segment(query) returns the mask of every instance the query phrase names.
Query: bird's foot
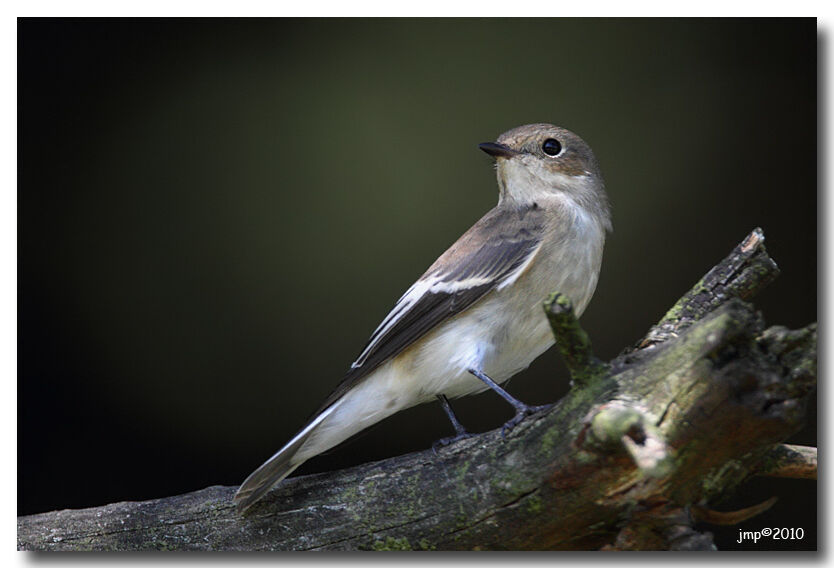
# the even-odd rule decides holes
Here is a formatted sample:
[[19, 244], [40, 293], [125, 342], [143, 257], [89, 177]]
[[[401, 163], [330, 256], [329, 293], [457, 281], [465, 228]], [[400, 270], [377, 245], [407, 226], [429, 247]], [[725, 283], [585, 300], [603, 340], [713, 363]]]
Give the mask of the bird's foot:
[[436, 455], [438, 447], [443, 447], [460, 440], [474, 436], [474, 434], [469, 433], [458, 420], [452, 409], [450, 404], [446, 396], [438, 393], [437, 397], [447, 415], [451, 422], [456, 433], [456, 435], [437, 440], [432, 446], [432, 450]]
[[504, 424], [501, 429], [501, 436], [503, 437], [528, 416], [553, 407], [552, 403], [550, 404], [535, 406], [524, 405], [522, 402], [517, 405], [514, 405], [516, 411], [516, 415]]
[[465, 431], [459, 432], [456, 435], [439, 439], [432, 444], [432, 451], [436, 454], [438, 449], [449, 445], [461, 440], [469, 438], [475, 436], [476, 434], [471, 433]]

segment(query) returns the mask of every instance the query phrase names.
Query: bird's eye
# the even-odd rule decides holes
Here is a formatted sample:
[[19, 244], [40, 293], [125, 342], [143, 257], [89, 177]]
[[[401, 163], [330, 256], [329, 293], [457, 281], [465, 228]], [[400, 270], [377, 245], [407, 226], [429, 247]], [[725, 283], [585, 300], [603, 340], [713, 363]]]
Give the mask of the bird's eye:
[[562, 150], [562, 146], [558, 140], [552, 138], [548, 138], [542, 145], [542, 149], [544, 153], [550, 156], [555, 156], [559, 154]]

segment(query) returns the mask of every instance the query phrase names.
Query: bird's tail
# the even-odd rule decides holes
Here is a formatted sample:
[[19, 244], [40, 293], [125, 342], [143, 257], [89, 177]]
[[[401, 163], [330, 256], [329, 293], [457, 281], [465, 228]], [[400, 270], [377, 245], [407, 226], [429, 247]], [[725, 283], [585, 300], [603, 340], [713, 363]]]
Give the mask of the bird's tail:
[[242, 513], [269, 491], [271, 487], [286, 477], [307, 460], [337, 445], [350, 437], [398, 411], [423, 401], [418, 397], [403, 391], [401, 372], [390, 365], [384, 365], [360, 383], [351, 388], [317, 415], [280, 450], [250, 475], [240, 487], [233, 499]]
[[306, 456], [298, 453], [316, 430], [336, 408], [339, 404], [334, 404], [318, 415], [273, 456], [247, 477], [234, 496], [234, 501], [241, 513], [245, 511], [268, 492], [274, 485], [285, 478], [312, 456], [305, 452]]

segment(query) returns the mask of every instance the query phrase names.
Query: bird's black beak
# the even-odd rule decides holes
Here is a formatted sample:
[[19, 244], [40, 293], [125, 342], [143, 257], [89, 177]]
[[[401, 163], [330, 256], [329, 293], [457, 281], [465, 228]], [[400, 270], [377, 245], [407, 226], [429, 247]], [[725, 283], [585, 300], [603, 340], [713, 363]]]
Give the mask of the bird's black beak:
[[505, 145], [493, 142], [487, 142], [479, 144], [480, 149], [490, 155], [497, 158], [499, 157], [510, 158], [520, 153]]

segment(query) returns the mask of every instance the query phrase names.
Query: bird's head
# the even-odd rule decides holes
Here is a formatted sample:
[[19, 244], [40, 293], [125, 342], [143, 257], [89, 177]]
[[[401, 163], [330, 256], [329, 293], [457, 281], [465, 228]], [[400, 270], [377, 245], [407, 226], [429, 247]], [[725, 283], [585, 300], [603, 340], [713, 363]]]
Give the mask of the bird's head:
[[553, 196], [566, 194], [581, 204], [591, 201], [605, 200], [602, 178], [597, 161], [590, 147], [576, 134], [566, 129], [551, 124], [539, 123], [520, 126], [504, 133], [495, 141], [479, 144], [480, 149], [495, 158], [501, 200], [522, 206]]

